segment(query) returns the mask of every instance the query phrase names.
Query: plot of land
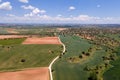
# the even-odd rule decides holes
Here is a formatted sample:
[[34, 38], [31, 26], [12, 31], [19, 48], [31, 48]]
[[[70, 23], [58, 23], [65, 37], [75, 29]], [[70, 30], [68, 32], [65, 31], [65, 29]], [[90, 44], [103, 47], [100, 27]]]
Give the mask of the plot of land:
[[6, 72], [0, 73], [0, 80], [49, 80], [49, 71], [47, 67], [43, 67], [43, 68], [34, 69], [21, 71], [13, 72]]
[[15, 31], [17, 30], [13, 28], [6, 28], [7, 32], [10, 33], [14, 34], [18, 34], [20, 32]]
[[[77, 62], [77, 60], [79, 58], [79, 54], [80, 56], [84, 50], [86, 53], [90, 47], [91, 49], [94, 45], [93, 44], [89, 44], [88, 41], [77, 36], [66, 35], [64, 36], [61, 35], [60, 37], [62, 42], [66, 45], [66, 50], [67, 52], [60, 58], [59, 58], [53, 66], [52, 69], [54, 69], [53, 76], [54, 80], [89, 80], [88, 78], [90, 74], [90, 73], [84, 70], [84, 69], [86, 65], [91, 66], [95, 66], [100, 64], [103, 63], [102, 56], [103, 56], [107, 55], [105, 54], [105, 50], [101, 50], [93, 51], [95, 53], [90, 53], [90, 56], [84, 59], [84, 57]], [[76, 63], [72, 63], [68, 61], [68, 58], [74, 58], [72, 59], [76, 60]], [[93, 54], [95, 55], [92, 55]]]
[[[60, 54], [61, 50], [62, 50], [61, 45], [50, 45], [46, 44], [42, 45], [22, 45], [16, 44], [18, 45], [6, 45], [3, 47], [4, 46], [0, 46], [0, 71], [13, 71], [20, 70], [26, 68], [44, 67], [48, 67], [51, 62], [56, 56]], [[24, 63], [23, 61], [24, 59]]]
[[0, 39], [4, 39], [15, 38], [24, 38], [29, 36], [21, 35], [0, 35]]
[[61, 44], [58, 38], [59, 37], [47, 37], [39, 38], [33, 37], [35, 38], [28, 38], [22, 43], [25, 44]]
[[3, 40], [5, 39], [0, 39], [0, 45], [13, 45], [20, 44], [27, 38], [18, 38], [20, 39], [17, 38], [15, 39], [7, 39]]
[[68, 29], [66, 28], [57, 28], [57, 30], [62, 31]]

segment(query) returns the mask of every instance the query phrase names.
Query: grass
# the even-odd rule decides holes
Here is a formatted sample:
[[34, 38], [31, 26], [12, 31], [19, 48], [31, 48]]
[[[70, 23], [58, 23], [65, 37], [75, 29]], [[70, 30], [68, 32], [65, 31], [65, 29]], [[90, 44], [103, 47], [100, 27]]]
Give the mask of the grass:
[[120, 40], [120, 34], [106, 34], [105, 36], [112, 38], [113, 38], [118, 41]]
[[118, 54], [117, 52], [118, 58], [116, 61], [111, 62], [111, 63], [113, 67], [109, 69], [109, 70], [104, 73], [104, 80], [120, 80], [120, 46], [118, 49]]
[[5, 28], [0, 28], [0, 34], [8, 34], [7, 30], [3, 29]]
[[108, 70], [108, 71], [104, 73], [104, 80], [120, 80], [120, 56], [119, 59], [115, 61], [112, 63], [113, 67]]
[[26, 39], [24, 38], [21, 38], [17, 39], [10, 39], [0, 40], [0, 45], [9, 45], [20, 44]]
[[[50, 63], [56, 56], [60, 54], [61, 46], [62, 45], [6, 45], [5, 47], [4, 45], [4, 49], [1, 45], [0, 50], [0, 71], [7, 71], [14, 70], [18, 70], [26, 68], [41, 67], [48, 67]], [[25, 62], [21, 62], [22, 59], [25, 59]]]
[[93, 67], [102, 63], [103, 63], [102, 56], [106, 55], [105, 52], [104, 48], [103, 48], [100, 50], [94, 51], [94, 54], [84, 60], [85, 61], [80, 62], [82, 61], [75, 63], [71, 63], [68, 61], [67, 61], [69, 57], [73, 57], [78, 56], [83, 53], [81, 52], [83, 51], [87, 52], [89, 48], [93, 46], [93, 44], [90, 44], [88, 41], [81, 38], [77, 36], [72, 36], [66, 35], [65, 37], [63, 36], [60, 37], [62, 41], [66, 46], [67, 53], [66, 51], [65, 55], [61, 56], [63, 57], [58, 60], [57, 61], [53, 66], [54, 71], [53, 74], [54, 80], [88, 80], [88, 78], [90, 74], [90, 73], [84, 70], [84, 69], [86, 66], [86, 65], [91, 67], [91, 66]]

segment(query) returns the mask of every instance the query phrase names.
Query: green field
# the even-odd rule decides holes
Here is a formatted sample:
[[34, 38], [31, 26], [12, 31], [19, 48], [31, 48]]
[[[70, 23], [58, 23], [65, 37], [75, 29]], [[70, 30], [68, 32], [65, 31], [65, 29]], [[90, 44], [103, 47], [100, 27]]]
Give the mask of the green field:
[[21, 38], [17, 39], [10, 39], [0, 40], [0, 45], [12, 45], [16, 44], [20, 44], [27, 38]]
[[[112, 67], [104, 73], [104, 80], [120, 80], [120, 47], [118, 47], [117, 49], [116, 47], [117, 53], [116, 52], [118, 59], [115, 61], [110, 62], [110, 65], [111, 63]], [[120, 41], [120, 35], [118, 34], [108, 34], [105, 36], [110, 37], [118, 41]]]
[[112, 66], [109, 70], [104, 73], [104, 80], [120, 80], [120, 46], [118, 49], [118, 54], [117, 52], [118, 59], [115, 61], [111, 62]]
[[66, 51], [65, 55], [61, 56], [63, 57], [59, 59], [53, 66], [53, 70], [54, 70], [53, 74], [54, 76], [54, 80], [88, 80], [88, 78], [90, 75], [91, 74], [83, 69], [87, 66], [92, 67], [96, 67], [94, 66], [99, 65], [103, 63], [102, 56], [106, 55], [105, 52], [105, 50], [103, 49], [97, 50], [96, 52], [96, 50], [92, 53], [90, 54], [92, 55], [84, 59], [86, 60], [83, 61], [79, 61], [76, 63], [71, 63], [66, 60], [70, 57], [77, 56], [78, 56], [83, 53], [81, 52], [84, 51], [88, 51], [88, 48], [95, 46], [91, 44], [86, 40], [82, 39], [81, 38], [77, 36], [73, 36], [65, 35], [67, 36], [62, 36], [60, 37], [62, 41], [66, 46], [67, 53]]
[[2, 40], [0, 40], [0, 46], [1, 44], [0, 49], [0, 71], [9, 71], [20, 70], [26, 68], [42, 67], [48, 67], [50, 63], [56, 56], [60, 54], [62, 49], [61, 46], [62, 45], [25, 45], [19, 44], [24, 40], [22, 39], [11, 39], [6, 41]]
[[0, 26], [0, 34], [8, 34], [7, 30], [4, 29], [6, 28], [1, 28]]

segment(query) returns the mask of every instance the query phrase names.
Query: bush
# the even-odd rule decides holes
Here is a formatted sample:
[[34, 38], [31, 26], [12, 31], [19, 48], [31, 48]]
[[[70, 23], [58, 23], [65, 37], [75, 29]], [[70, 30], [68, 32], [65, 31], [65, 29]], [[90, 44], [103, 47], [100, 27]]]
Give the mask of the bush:
[[21, 59], [21, 62], [26, 62], [26, 60], [25, 59]]

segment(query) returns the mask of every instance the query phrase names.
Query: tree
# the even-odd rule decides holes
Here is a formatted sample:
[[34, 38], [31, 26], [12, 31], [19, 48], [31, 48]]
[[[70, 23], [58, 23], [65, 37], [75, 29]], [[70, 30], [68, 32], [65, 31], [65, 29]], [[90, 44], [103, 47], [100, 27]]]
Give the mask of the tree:
[[86, 71], [90, 71], [90, 69], [87, 65], [84, 69]]
[[52, 69], [51, 72], [54, 72], [54, 69]]
[[89, 56], [90, 56], [90, 53], [87, 53], [84, 55]]
[[83, 54], [85, 54], [84, 50], [82, 53]]
[[21, 62], [25, 62], [26, 60], [25, 59], [21, 59]]
[[84, 57], [81, 55], [79, 55], [80, 60], [82, 58]]
[[88, 80], [98, 80], [96, 73], [93, 72], [93, 74], [92, 72], [88, 78]]

